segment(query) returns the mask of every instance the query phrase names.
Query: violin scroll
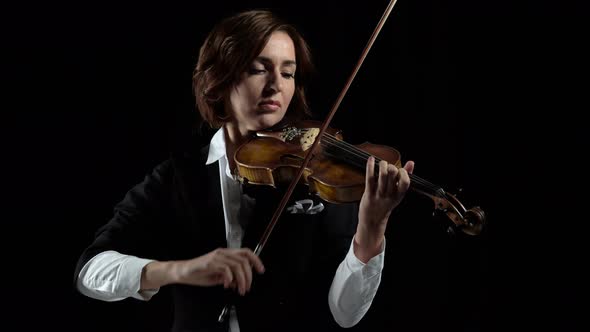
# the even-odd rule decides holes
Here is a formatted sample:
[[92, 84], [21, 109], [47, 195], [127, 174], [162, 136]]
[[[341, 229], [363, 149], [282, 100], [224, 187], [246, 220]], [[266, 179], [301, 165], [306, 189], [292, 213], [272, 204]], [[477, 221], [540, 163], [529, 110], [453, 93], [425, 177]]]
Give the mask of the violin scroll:
[[435, 209], [444, 213], [451, 220], [454, 225], [454, 227], [469, 235], [479, 235], [485, 226], [486, 224], [486, 216], [484, 211], [478, 206], [473, 207], [470, 209], [466, 209], [456, 196], [442, 191], [437, 195], [429, 195], [433, 200], [435, 204]]

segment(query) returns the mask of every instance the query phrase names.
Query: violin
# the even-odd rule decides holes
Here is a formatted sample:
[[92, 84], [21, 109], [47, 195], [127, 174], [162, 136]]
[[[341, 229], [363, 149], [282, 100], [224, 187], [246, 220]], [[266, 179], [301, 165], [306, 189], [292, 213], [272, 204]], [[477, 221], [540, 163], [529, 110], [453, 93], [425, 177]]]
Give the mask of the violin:
[[[384, 160], [397, 167], [401, 167], [400, 151], [388, 146], [366, 143], [355, 145], [345, 142], [341, 131], [333, 128], [327, 128], [318, 145], [313, 151], [308, 151], [318, 137], [320, 122], [307, 120], [278, 128], [256, 132], [255, 136], [238, 148], [234, 155], [239, 179], [243, 183], [276, 187], [280, 184], [292, 182], [302, 165], [307, 152], [312, 154], [311, 159], [304, 169], [298, 183], [307, 185], [310, 192], [331, 203], [348, 203], [360, 201], [365, 189], [365, 169], [368, 158], [374, 155], [376, 169], [379, 161]], [[433, 199], [435, 210], [444, 213], [453, 224], [453, 228], [458, 229], [469, 235], [479, 235], [485, 224], [485, 213], [477, 206], [467, 210], [456, 196], [446, 192], [443, 188], [413, 174], [410, 174], [410, 189]]]

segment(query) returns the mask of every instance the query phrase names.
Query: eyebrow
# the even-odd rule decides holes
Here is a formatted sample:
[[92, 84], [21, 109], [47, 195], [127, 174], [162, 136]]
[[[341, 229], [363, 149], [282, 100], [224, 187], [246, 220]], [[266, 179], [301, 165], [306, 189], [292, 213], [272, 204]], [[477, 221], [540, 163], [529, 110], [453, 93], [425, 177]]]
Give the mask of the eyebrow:
[[[273, 63], [271, 59], [267, 57], [261, 56], [258, 57], [254, 59], [257, 61], [261, 61], [260, 62], [268, 64], [272, 64]], [[281, 63], [281, 66], [296, 66], [296, 61], [292, 60], [286, 60]]]

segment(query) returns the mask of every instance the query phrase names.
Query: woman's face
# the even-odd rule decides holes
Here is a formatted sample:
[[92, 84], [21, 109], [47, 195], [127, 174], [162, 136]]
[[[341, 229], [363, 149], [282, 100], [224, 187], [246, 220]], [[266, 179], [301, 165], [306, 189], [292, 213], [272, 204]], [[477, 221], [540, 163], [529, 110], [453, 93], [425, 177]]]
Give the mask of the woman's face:
[[292, 40], [286, 32], [276, 31], [270, 37], [264, 48], [258, 56], [251, 64], [247, 71], [242, 74], [238, 83], [230, 90], [229, 101], [229, 113], [232, 117], [231, 121], [239, 130], [243, 135], [250, 131], [255, 131], [268, 128], [278, 123], [284, 116], [294, 94], [295, 84], [294, 76], [296, 68], [295, 48]]

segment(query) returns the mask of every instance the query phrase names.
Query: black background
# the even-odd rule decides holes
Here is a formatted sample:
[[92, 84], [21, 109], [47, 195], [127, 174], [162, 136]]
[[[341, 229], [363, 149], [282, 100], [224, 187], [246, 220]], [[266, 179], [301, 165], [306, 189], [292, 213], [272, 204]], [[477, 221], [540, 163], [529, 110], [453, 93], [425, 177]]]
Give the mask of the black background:
[[[479, 205], [488, 213], [489, 227], [480, 237], [446, 236], [444, 220], [430, 218], [431, 203], [411, 193], [388, 227], [386, 261], [382, 284], [369, 313], [354, 330], [443, 331], [500, 331], [541, 327], [566, 331], [580, 330], [585, 320], [580, 305], [584, 258], [586, 169], [582, 162], [588, 149], [587, 126], [583, 113], [587, 112], [587, 13], [580, 3], [555, 3], [548, 1], [501, 2], [457, 0], [399, 0], [332, 123], [354, 144], [367, 141], [396, 147], [404, 159], [416, 161], [416, 174], [454, 193], [462, 187], [461, 201], [468, 207]], [[178, 143], [196, 116], [190, 81], [200, 45], [215, 22], [243, 9], [270, 8], [297, 26], [311, 45], [319, 72], [309, 90], [312, 110], [321, 120], [336, 99], [388, 2], [303, 1], [275, 3], [268, 1], [228, 1], [177, 3], [117, 2], [30, 2], [10, 5], [3, 12], [3, 122], [9, 126], [3, 133], [5, 210], [3, 279], [9, 319], [1, 324], [17, 330], [42, 329], [68, 331], [166, 330], [170, 317], [165, 290], [148, 303], [131, 300], [104, 304], [76, 294], [72, 286], [74, 264], [96, 229], [110, 218], [113, 205]]]

